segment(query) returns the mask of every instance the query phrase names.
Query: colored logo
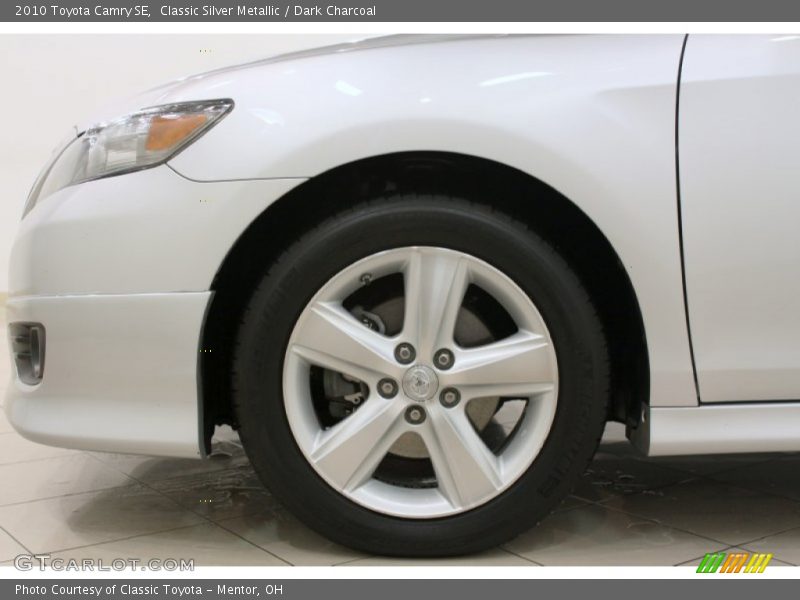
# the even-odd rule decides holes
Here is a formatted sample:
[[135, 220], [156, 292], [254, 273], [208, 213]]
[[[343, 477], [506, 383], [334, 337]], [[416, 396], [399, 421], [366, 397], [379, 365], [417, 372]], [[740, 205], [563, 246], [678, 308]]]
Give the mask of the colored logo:
[[763, 573], [769, 563], [773, 557], [773, 554], [754, 553], [752, 554], [744, 552], [727, 554], [723, 552], [706, 553], [697, 569], [696, 573]]

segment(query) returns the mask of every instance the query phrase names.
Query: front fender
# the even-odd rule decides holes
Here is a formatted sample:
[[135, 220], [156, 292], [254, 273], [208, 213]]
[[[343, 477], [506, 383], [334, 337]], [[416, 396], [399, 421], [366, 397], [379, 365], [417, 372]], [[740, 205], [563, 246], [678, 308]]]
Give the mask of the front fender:
[[543, 181], [574, 202], [603, 232], [621, 259], [632, 281], [643, 315], [651, 361], [651, 402], [653, 406], [696, 405], [682, 291], [674, 138], [677, 74], [683, 36], [522, 36], [452, 40], [444, 43], [407, 45], [344, 53], [320, 54], [291, 60], [256, 64], [187, 81], [168, 93], [168, 101], [214, 97], [233, 97], [237, 105], [232, 113], [198, 142], [173, 159], [170, 165], [184, 176], [198, 180], [309, 178], [344, 164], [377, 155], [420, 150], [453, 152], [487, 158], [511, 166]]

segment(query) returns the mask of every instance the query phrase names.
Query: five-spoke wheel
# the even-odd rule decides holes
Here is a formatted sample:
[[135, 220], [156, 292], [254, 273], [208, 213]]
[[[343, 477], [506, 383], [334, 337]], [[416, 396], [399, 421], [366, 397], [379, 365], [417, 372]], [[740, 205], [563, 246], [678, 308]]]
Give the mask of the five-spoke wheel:
[[233, 403], [241, 439], [255, 470], [277, 498], [302, 521], [340, 543], [371, 553], [423, 556], [462, 554], [489, 548], [536, 524], [564, 498], [587, 466], [604, 427], [609, 396], [608, 352], [600, 323], [588, 295], [566, 261], [529, 227], [485, 205], [449, 196], [399, 193], [353, 205], [328, 206], [332, 214], [304, 233], [280, 256], [268, 259], [240, 321], [232, 364]]
[[[405, 247], [381, 252], [360, 260], [329, 279], [303, 311], [289, 340], [284, 371], [285, 407], [291, 429], [300, 448], [319, 475], [339, 492], [374, 511], [406, 517], [436, 517], [466, 510], [490, 500], [514, 482], [534, 460], [549, 431], [556, 409], [558, 374], [553, 344], [536, 306], [515, 283], [492, 266], [464, 252], [434, 247]], [[515, 328], [508, 335], [465, 348], [457, 342], [457, 328], [462, 327], [465, 297], [471, 285], [486, 295], [486, 311], [503, 311]], [[404, 308], [400, 332], [391, 336], [361, 319], [364, 309], [354, 311], [350, 299], [366, 285], [381, 288], [383, 279], [402, 276], [401, 298], [384, 298], [391, 286], [368, 312], [375, 319], [381, 319], [382, 305], [399, 300]], [[332, 424], [318, 418], [320, 399], [314, 395], [312, 368], [316, 367], [367, 391], [343, 418]], [[422, 441], [425, 456], [432, 466], [435, 486], [422, 468], [418, 478], [396, 479], [390, 467], [379, 468], [388, 456], [398, 458], [404, 453], [397, 440], [410, 435]], [[496, 412], [477, 424], [467, 408], [473, 403], [490, 404]], [[494, 315], [473, 314], [470, 318], [490, 321]], [[480, 435], [490, 427], [491, 438]]]

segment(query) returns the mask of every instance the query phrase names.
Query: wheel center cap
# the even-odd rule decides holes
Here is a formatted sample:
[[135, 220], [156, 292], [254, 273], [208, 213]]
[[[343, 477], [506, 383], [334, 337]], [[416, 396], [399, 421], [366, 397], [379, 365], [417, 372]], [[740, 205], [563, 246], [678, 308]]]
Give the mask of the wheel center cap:
[[436, 373], [430, 368], [424, 365], [415, 365], [406, 371], [402, 380], [402, 385], [405, 395], [411, 399], [419, 402], [423, 402], [431, 398], [436, 394], [439, 382]]

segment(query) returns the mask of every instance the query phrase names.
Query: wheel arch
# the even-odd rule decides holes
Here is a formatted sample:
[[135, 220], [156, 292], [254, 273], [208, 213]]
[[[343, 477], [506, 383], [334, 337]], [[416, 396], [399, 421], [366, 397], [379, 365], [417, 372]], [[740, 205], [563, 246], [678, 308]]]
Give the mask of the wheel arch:
[[611, 359], [612, 400], [608, 418], [635, 428], [638, 424], [641, 404], [649, 397], [649, 362], [643, 318], [633, 285], [617, 253], [597, 226], [577, 205], [543, 181], [512, 167], [486, 159], [457, 153], [419, 151], [381, 155], [341, 165], [308, 180], [266, 208], [239, 237], [226, 256], [211, 285], [214, 295], [207, 312], [201, 336], [199, 387], [205, 450], [210, 451], [210, 440], [216, 425], [225, 424], [237, 425], [231, 407], [231, 384], [228, 376], [238, 321], [250, 293], [267, 265], [312, 224], [318, 223], [350, 204], [387, 193], [417, 191], [457, 195], [486, 204], [486, 197], [492, 198], [491, 206], [524, 223], [554, 246], [577, 273], [595, 303], [608, 340]]

